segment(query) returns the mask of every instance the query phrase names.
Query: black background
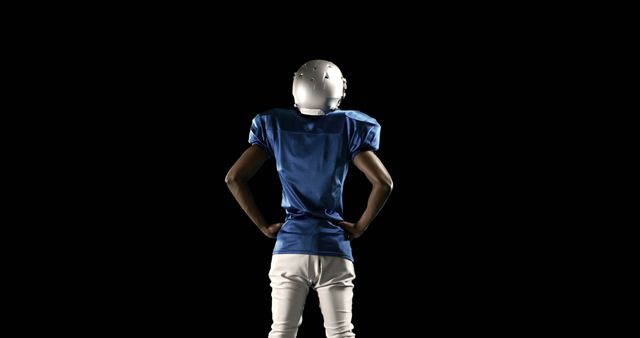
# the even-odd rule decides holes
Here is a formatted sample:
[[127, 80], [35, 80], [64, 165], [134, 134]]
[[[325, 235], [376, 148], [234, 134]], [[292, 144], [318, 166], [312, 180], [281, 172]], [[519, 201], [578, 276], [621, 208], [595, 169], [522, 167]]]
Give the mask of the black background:
[[[251, 119], [258, 113], [274, 107], [292, 107], [291, 83], [293, 74], [307, 60], [324, 59], [337, 63], [348, 81], [347, 96], [340, 108], [358, 109], [377, 119], [382, 126], [380, 157], [393, 177], [395, 189], [385, 208], [363, 237], [353, 242], [357, 276], [354, 301], [354, 331], [362, 337], [404, 337], [428, 330], [444, 329], [453, 332], [485, 328], [491, 330], [521, 321], [520, 308], [532, 291], [522, 292], [524, 283], [536, 278], [527, 274], [531, 226], [537, 219], [526, 207], [531, 199], [521, 194], [531, 183], [526, 155], [531, 151], [522, 135], [530, 132], [528, 125], [532, 104], [522, 97], [522, 87], [513, 79], [527, 71], [518, 62], [520, 50], [505, 50], [488, 40], [435, 38], [407, 43], [390, 40], [360, 41], [357, 37], [339, 45], [293, 41], [283, 44], [235, 39], [233, 43], [213, 39], [203, 42], [200, 35], [123, 40], [116, 47], [97, 51], [101, 61], [99, 75], [106, 80], [96, 95], [100, 112], [93, 137], [99, 144], [90, 146], [100, 198], [82, 204], [96, 225], [87, 230], [86, 252], [96, 253], [80, 259], [93, 273], [91, 280], [99, 283], [97, 304], [104, 304], [110, 328], [117, 331], [121, 324], [135, 324], [143, 331], [174, 332], [201, 331], [218, 336], [221, 328], [238, 332], [237, 337], [266, 337], [270, 323], [270, 291], [267, 273], [274, 241], [261, 235], [235, 202], [222, 179], [246, 146]], [[260, 206], [270, 222], [282, 221], [280, 185], [271, 159], [250, 183]], [[344, 195], [345, 219], [355, 221], [365, 207], [370, 185], [354, 166], [348, 174]], [[324, 337], [315, 293], [310, 293], [299, 337]]]

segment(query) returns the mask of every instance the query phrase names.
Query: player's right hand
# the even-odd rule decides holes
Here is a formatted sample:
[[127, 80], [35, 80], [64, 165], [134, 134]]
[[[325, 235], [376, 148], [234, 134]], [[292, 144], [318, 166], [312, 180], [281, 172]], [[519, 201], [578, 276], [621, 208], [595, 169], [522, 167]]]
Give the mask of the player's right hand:
[[272, 224], [263, 229], [262, 230], [262, 231], [266, 236], [270, 238], [275, 239], [277, 234], [281, 228], [283, 224], [284, 223], [276, 223]]

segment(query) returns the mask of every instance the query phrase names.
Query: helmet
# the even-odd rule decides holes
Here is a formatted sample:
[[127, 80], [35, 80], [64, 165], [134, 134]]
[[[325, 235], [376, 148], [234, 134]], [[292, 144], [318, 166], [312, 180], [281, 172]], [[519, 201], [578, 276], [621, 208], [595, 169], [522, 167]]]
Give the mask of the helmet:
[[326, 111], [337, 109], [346, 94], [346, 80], [337, 66], [331, 62], [323, 60], [312, 60], [301, 66], [294, 76], [292, 92], [295, 102], [294, 106], [303, 109], [310, 109]]

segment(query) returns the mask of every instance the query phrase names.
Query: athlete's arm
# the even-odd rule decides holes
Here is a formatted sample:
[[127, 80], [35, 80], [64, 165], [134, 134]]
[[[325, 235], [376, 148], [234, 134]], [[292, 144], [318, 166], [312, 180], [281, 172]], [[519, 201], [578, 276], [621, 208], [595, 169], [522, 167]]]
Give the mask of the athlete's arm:
[[241, 207], [257, 227], [267, 236], [271, 238], [275, 238], [275, 236], [282, 226], [282, 222], [269, 225], [260, 211], [257, 206], [248, 185], [249, 179], [253, 177], [270, 156], [259, 146], [252, 144], [240, 157], [231, 168], [225, 177], [225, 181], [229, 189]]
[[386, 201], [390, 195], [393, 188], [393, 183], [392, 178], [379, 158], [371, 151], [364, 151], [357, 154], [353, 161], [356, 167], [361, 170], [372, 184], [372, 188], [365, 211], [360, 218], [355, 224], [345, 221], [338, 223], [350, 233], [350, 238], [356, 238], [361, 236], [383, 207]]

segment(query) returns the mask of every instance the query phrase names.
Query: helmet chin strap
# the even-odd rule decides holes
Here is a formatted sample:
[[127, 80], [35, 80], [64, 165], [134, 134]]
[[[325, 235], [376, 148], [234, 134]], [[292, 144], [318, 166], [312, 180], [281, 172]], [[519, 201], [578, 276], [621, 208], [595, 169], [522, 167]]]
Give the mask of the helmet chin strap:
[[315, 109], [303, 108], [299, 108], [299, 110], [302, 114], [307, 115], [314, 115], [316, 116], [323, 115], [327, 114], [321, 109]]

